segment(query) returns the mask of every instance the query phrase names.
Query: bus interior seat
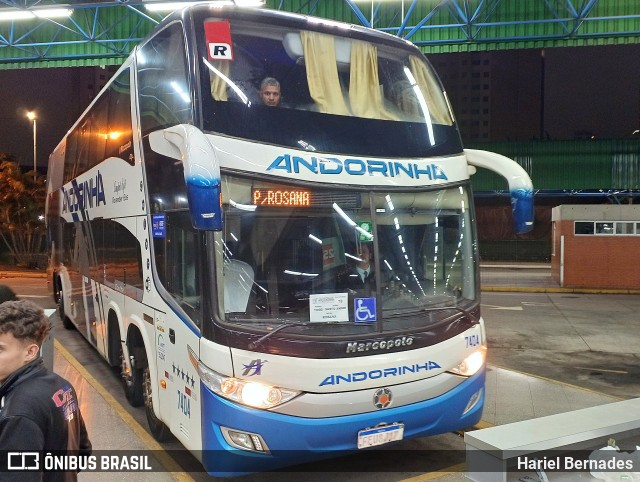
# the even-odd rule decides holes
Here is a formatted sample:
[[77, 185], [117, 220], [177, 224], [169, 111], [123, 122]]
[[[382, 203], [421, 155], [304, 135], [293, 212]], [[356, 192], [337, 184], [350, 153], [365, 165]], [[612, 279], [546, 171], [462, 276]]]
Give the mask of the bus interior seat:
[[254, 269], [247, 263], [239, 260], [233, 259], [225, 263], [223, 268], [224, 282], [224, 300], [225, 312], [246, 312], [249, 299], [254, 280]]

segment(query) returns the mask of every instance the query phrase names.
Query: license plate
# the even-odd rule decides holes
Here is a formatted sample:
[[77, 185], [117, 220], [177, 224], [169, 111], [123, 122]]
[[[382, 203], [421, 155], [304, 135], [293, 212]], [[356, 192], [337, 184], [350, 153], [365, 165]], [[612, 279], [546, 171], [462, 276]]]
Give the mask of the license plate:
[[402, 440], [404, 431], [404, 424], [398, 423], [394, 423], [394, 424], [360, 430], [358, 433], [358, 439], [357, 444], [359, 449], [382, 445], [390, 442]]

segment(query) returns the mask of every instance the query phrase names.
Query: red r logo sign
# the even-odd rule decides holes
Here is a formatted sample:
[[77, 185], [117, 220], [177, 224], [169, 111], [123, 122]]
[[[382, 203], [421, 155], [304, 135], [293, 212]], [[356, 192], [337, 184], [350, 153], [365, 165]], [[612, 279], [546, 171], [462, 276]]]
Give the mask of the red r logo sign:
[[208, 52], [210, 60], [233, 60], [233, 53], [230, 29], [230, 25], [228, 21], [218, 21], [216, 22], [206, 22], [204, 26]]

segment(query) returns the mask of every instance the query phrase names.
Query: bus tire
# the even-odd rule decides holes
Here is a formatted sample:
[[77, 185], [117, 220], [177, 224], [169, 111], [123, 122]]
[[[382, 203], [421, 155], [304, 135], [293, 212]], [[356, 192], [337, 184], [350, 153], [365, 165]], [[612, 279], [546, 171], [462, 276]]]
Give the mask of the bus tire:
[[155, 439], [160, 442], [168, 441], [171, 437], [171, 433], [167, 425], [162, 422], [156, 415], [153, 408], [153, 394], [151, 382], [150, 370], [147, 364], [143, 371], [144, 401], [146, 418], [151, 432]]
[[61, 286], [61, 282], [58, 278], [56, 289], [56, 294], [58, 313], [63, 325], [65, 329], [70, 330], [75, 328], [75, 327], [69, 318], [66, 316], [64, 308], [64, 298], [63, 291]]
[[125, 395], [130, 405], [134, 407], [140, 406], [144, 403], [143, 396], [142, 369], [137, 367], [136, 359], [131, 360], [131, 372], [127, 374], [127, 367], [125, 361], [124, 354], [121, 343], [119, 350], [120, 354], [120, 371], [121, 379]]
[[121, 340], [119, 326], [117, 317], [113, 311], [110, 311], [108, 318], [108, 362], [117, 374], [119, 374], [121, 370]]

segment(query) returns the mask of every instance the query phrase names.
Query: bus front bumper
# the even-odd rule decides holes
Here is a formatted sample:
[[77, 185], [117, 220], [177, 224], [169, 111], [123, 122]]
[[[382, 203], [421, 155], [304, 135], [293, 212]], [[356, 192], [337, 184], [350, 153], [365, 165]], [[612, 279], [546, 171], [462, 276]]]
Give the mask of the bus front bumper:
[[[461, 383], [453, 389], [437, 397], [409, 405], [353, 415], [324, 418], [305, 418], [254, 409], [231, 402], [216, 395], [203, 385], [202, 390], [202, 422], [203, 446], [202, 461], [206, 472], [216, 476], [235, 476], [248, 473], [265, 471], [326, 458], [342, 456], [357, 451], [358, 431], [384, 424], [390, 425], [395, 423], [404, 424], [403, 440], [450, 432], [472, 426], [479, 422], [484, 404], [485, 367], [481, 371]], [[242, 433], [260, 435], [268, 448], [268, 454], [238, 449], [227, 442], [221, 427]]]

